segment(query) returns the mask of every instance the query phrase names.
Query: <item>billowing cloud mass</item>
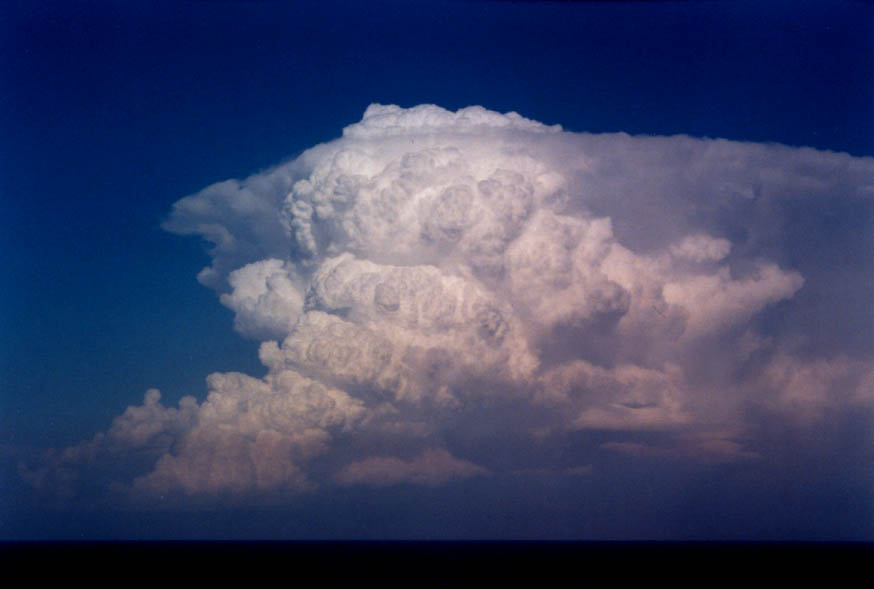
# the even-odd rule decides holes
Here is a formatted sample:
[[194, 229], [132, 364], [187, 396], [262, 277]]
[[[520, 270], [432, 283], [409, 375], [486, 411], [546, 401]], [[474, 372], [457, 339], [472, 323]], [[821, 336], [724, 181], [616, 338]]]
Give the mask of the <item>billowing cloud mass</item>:
[[[718, 463], [755, 460], [765, 451], [756, 442], [770, 424], [810, 427], [831, 412], [870, 412], [874, 398], [874, 340], [870, 328], [874, 160], [803, 148], [693, 138], [579, 134], [475, 106], [453, 113], [429, 104], [409, 109], [373, 104], [340, 138], [307, 151], [295, 159], [242, 181], [222, 181], [176, 203], [164, 227], [173, 233], [198, 235], [212, 244], [212, 264], [197, 276], [235, 313], [235, 330], [259, 341], [266, 377], [230, 373], [209, 375], [206, 398], [185, 397], [176, 409], [163, 406], [155, 389], [116, 420], [107, 433], [53, 455], [46, 465], [25, 472], [34, 484], [73, 479], [77, 465], [112, 456], [136, 456], [141, 470], [118, 477], [113, 488], [134, 496], [238, 496], [261, 492], [304, 493], [323, 485], [436, 485], [463, 478], [499, 476], [508, 466], [492, 462], [477, 442], [493, 447], [509, 434], [541, 444], [573, 432], [603, 432], [595, 451]], [[598, 476], [586, 462], [534, 466]]]

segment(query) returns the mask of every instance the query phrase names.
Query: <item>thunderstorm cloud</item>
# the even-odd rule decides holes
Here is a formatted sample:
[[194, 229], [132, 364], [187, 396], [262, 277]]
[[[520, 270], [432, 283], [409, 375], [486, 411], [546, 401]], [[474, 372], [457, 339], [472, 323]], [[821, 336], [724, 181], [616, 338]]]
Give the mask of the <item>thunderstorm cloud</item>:
[[346, 127], [341, 138], [312, 148], [290, 161], [240, 181], [222, 181], [177, 202], [163, 227], [173, 233], [200, 236], [211, 244], [211, 264], [197, 276], [235, 315], [235, 330], [258, 341], [266, 375], [211, 374], [206, 398], [184, 397], [176, 408], [162, 405], [158, 390], [149, 390], [142, 405], [128, 408], [107, 431], [23, 470], [29, 482], [76, 495], [79, 471], [89, 465], [114, 463], [106, 489], [136, 498], [308, 493], [323, 486], [439, 485], [470, 477], [491, 477], [532, 468], [598, 475], [589, 464], [509, 464], [484, 452], [511, 437], [542, 446], [573, 432], [601, 431], [595, 451], [711, 463], [758, 460], [769, 449], [758, 442], [769, 428], [817, 428], [835, 411], [869, 415], [874, 401], [874, 341], [870, 300], [874, 159], [779, 145], [692, 138], [573, 133], [518, 116], [469, 107], [454, 113], [429, 104], [408, 109], [371, 104], [361, 122]]

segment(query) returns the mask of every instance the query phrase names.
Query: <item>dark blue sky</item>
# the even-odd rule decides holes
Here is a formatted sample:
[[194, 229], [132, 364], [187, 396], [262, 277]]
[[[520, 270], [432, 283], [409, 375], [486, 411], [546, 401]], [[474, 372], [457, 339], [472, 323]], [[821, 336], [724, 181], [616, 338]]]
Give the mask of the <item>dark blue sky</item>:
[[[192, 535], [169, 517], [152, 530], [134, 514], [112, 528], [97, 516], [61, 515], [49, 528], [38, 525], [16, 473], [18, 457], [35, 448], [62, 447], [90, 437], [130, 405], [139, 403], [147, 388], [161, 388], [165, 405], [189, 393], [202, 400], [207, 388], [203, 378], [216, 370], [264, 375], [255, 344], [233, 333], [233, 316], [194, 276], [209, 260], [198, 239], [180, 237], [159, 229], [176, 200], [226, 178], [242, 178], [338, 136], [371, 102], [406, 106], [431, 103], [453, 110], [471, 105], [514, 112], [571, 131], [703, 136], [755, 142], [773, 142], [874, 157], [874, 4], [859, 1], [474, 2], [375, 0], [366, 2], [4, 2], [0, 8], [0, 536]], [[467, 520], [428, 512], [410, 526], [411, 532], [452, 536], [550, 535], [533, 522], [549, 521], [557, 536], [575, 536], [584, 522], [593, 536], [872, 536], [871, 507], [857, 504], [868, 490], [857, 480], [795, 496], [795, 505], [774, 516], [782, 485], [794, 488], [788, 474], [772, 487], [755, 487], [743, 500], [712, 488], [722, 476], [726, 490], [753, 473], [697, 473], [698, 486], [653, 481], [652, 505], [636, 500], [632, 509], [616, 493], [652, 480], [644, 469], [625, 472], [615, 464], [605, 482], [587, 481], [587, 515], [568, 521], [556, 504], [573, 497], [567, 481], [542, 482], [541, 502], [496, 522], [487, 487], [452, 488], [444, 505], [467, 505]], [[368, 518], [381, 522], [391, 510], [376, 496], [355, 499], [373, 511], [353, 525], [341, 493], [328, 505], [308, 506], [311, 519], [268, 530], [272, 515], [250, 516], [242, 527], [217, 514], [208, 536], [308, 535], [329, 521], [338, 535], [369, 535]], [[680, 516], [652, 521], [648, 515], [669, 497]], [[413, 513], [416, 501], [435, 500], [408, 490], [391, 491]], [[373, 530], [406, 533], [373, 522]], [[519, 502], [519, 488], [503, 495]]]

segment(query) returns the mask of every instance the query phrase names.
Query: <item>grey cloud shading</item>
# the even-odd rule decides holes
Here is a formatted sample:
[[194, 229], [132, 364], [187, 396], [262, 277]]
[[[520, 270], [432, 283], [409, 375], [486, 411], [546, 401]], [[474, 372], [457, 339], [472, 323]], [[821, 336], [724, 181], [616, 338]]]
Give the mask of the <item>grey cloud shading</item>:
[[[263, 492], [305, 493], [326, 485], [444, 484], [462, 478], [491, 476], [500, 470], [463, 432], [475, 422], [492, 423], [490, 444], [501, 444], [502, 429], [542, 445], [576, 432], [602, 432], [594, 452], [716, 463], [757, 460], [768, 450], [759, 444], [764, 423], [772, 427], [821, 427], [830, 412], [853, 412], [869, 420], [874, 399], [874, 336], [870, 330], [834, 344], [853, 322], [870, 320], [874, 160], [809, 149], [693, 138], [579, 134], [475, 106], [454, 113], [429, 104], [409, 109], [371, 104], [362, 121], [344, 129], [342, 137], [242, 181], [223, 181], [177, 202], [163, 227], [175, 233], [199, 235], [212, 244], [212, 264], [198, 275], [235, 314], [235, 329], [258, 342], [266, 377], [213, 373], [205, 401], [185, 397], [177, 409], [162, 407], [156, 390], [116, 420], [107, 432], [23, 471], [35, 486], [46, 487], [60, 473], [148, 447], [150, 460], [141, 472], [116, 478], [114, 488], [130, 497], [228, 495], [234, 497]], [[597, 468], [544, 464], [532, 468], [598, 477]], [[820, 332], [804, 332], [804, 325], [830, 325]], [[521, 463], [505, 472], [532, 470]]]

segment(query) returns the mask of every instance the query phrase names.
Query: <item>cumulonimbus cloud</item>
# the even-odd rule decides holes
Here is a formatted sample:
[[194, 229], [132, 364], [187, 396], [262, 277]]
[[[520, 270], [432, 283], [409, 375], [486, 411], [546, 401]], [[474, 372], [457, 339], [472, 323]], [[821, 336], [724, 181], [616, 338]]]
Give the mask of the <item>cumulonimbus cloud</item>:
[[[306, 491], [320, 484], [433, 484], [494, 472], [488, 458], [459, 442], [445, 449], [448, 428], [463, 427], [465, 415], [488, 416], [540, 441], [572, 431], [601, 430], [613, 436], [602, 450], [708, 461], [749, 460], [757, 455], [754, 426], [745, 420], [751, 408], [777, 419], [809, 424], [828, 409], [872, 406], [872, 338], [838, 351], [781, 330], [781, 315], [829, 316], [831, 306], [819, 296], [801, 300], [805, 289], [829, 292], [818, 267], [796, 259], [800, 238], [789, 223], [849, 207], [870, 215], [874, 193], [874, 160], [815, 150], [694, 138], [580, 134], [475, 106], [453, 113], [429, 104], [410, 109], [374, 104], [336, 140], [313, 148], [297, 158], [245, 180], [220, 182], [176, 203], [164, 228], [175, 233], [199, 235], [213, 244], [211, 265], [198, 275], [236, 315], [235, 328], [244, 336], [261, 341], [260, 358], [269, 371], [263, 379], [234, 373], [210, 375], [206, 400], [184, 399], [178, 409], [163, 407], [158, 391], [149, 391], [142, 406], [129, 408], [105, 434], [55, 455], [47, 466], [25, 473], [37, 486], [60, 470], [113, 453], [150, 451], [147, 469], [119, 484], [135, 495], [249, 493], [261, 491]], [[841, 245], [825, 230], [804, 236], [818, 248], [835, 248], [855, 239], [864, 253], [867, 236], [844, 236]], [[633, 436], [657, 431], [670, 441], [655, 448]], [[871, 271], [872, 261], [859, 255], [849, 265]]]

